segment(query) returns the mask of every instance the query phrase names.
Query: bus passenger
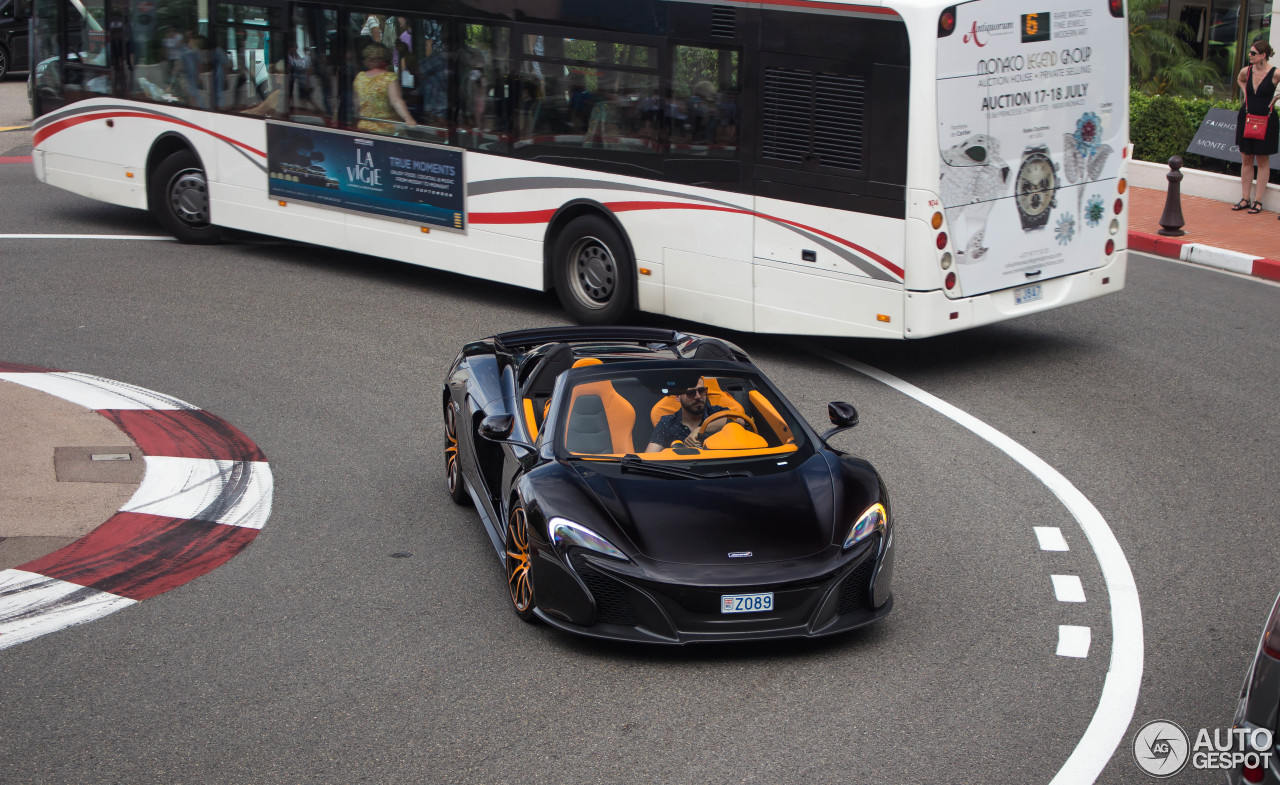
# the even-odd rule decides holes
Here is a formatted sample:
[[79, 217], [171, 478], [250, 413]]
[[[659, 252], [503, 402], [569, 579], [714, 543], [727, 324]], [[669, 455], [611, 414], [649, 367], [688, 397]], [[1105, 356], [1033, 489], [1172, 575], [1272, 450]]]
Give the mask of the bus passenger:
[[397, 75], [388, 69], [391, 57], [389, 49], [379, 44], [372, 44], [365, 47], [362, 53], [366, 70], [356, 75], [353, 85], [358, 107], [359, 120], [357, 124], [357, 130], [391, 135], [398, 130], [392, 121], [399, 121], [409, 126], [416, 126], [417, 122], [410, 113], [403, 99]]

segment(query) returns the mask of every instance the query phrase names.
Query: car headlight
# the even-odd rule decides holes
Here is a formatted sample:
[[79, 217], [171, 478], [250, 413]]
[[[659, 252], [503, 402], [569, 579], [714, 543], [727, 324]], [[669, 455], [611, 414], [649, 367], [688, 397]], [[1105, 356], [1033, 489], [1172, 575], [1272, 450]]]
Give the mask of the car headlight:
[[563, 553], [571, 546], [578, 546], [621, 561], [629, 561], [625, 554], [597, 533], [579, 524], [559, 517], [549, 520], [548, 529], [551, 541], [556, 549]]
[[883, 532], [887, 524], [887, 512], [882, 503], [876, 503], [866, 510], [853, 525], [844, 541], [843, 546], [846, 550], [875, 532], [879, 531]]

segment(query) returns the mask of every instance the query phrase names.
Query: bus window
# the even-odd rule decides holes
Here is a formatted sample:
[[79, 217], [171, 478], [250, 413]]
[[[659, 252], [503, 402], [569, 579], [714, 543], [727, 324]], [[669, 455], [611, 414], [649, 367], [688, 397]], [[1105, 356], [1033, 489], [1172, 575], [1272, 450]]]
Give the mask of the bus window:
[[413, 57], [409, 66], [402, 66], [401, 83], [412, 111], [420, 124], [420, 128], [415, 135], [443, 143], [448, 141], [448, 110], [451, 54], [446, 36], [447, 24], [446, 20], [415, 17], [411, 19], [410, 43]]
[[503, 137], [506, 130], [508, 89], [510, 30], [504, 27], [479, 23], [466, 23], [461, 26], [461, 46], [455, 57], [458, 98], [454, 111], [458, 136], [457, 143], [461, 146], [491, 152], [505, 152], [507, 145]]
[[364, 132], [394, 135], [443, 143], [448, 143], [447, 111], [448, 103], [446, 24], [443, 20], [413, 15], [384, 15], [353, 12], [347, 16], [347, 52], [339, 82], [343, 91], [341, 115], [343, 126]]
[[665, 125], [671, 142], [671, 154], [718, 158], [737, 158], [740, 112], [738, 106], [740, 58], [738, 51], [677, 45], [674, 49], [672, 87], [664, 107]]
[[64, 59], [63, 94], [68, 101], [112, 93], [107, 48], [107, 33], [105, 29], [105, 0], [69, 0], [64, 7], [68, 51]]
[[225, 111], [277, 115], [281, 94], [271, 95], [284, 87], [285, 55], [281, 38], [276, 32], [280, 26], [278, 9], [220, 2], [215, 22], [212, 45], [206, 50], [201, 40], [190, 47], [197, 52], [200, 88], [207, 101], [207, 108]]
[[338, 32], [338, 14], [337, 9], [295, 5], [286, 62], [289, 83], [288, 112], [291, 121], [327, 125], [336, 123], [338, 108], [337, 40]]
[[536, 158], [540, 147], [627, 152], [656, 156], [661, 146], [661, 129], [655, 109], [659, 102], [657, 49], [651, 46], [549, 36], [526, 35], [523, 40], [516, 107], [517, 125], [517, 148]]
[[62, 7], [60, 3], [47, 2], [38, 4], [32, 19], [33, 31], [32, 45], [33, 71], [31, 78], [34, 103], [32, 110], [38, 114], [62, 105], [61, 94], [62, 87], [59, 38], [59, 19]]
[[[113, 20], [112, 31], [112, 61], [123, 94], [131, 98], [178, 105], [200, 106], [197, 79], [200, 53], [190, 48], [191, 41], [204, 41], [200, 21], [208, 19], [208, 2], [157, 5], [151, 0], [128, 0], [129, 36], [124, 54], [117, 53], [117, 37]], [[128, 63], [130, 73], [122, 75], [119, 70], [122, 63]]]

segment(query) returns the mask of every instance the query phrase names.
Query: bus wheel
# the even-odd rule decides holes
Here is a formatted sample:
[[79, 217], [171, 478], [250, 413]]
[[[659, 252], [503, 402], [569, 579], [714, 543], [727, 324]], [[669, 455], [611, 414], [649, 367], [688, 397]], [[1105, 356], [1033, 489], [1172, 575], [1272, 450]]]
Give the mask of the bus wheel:
[[9, 67], [9, 55], [7, 50], [4, 46], [0, 46], [0, 80], [7, 74]]
[[554, 280], [559, 299], [572, 318], [582, 324], [610, 324], [619, 322], [631, 312], [635, 286], [633, 267], [621, 235], [609, 221], [597, 215], [584, 215], [572, 220], [557, 237], [553, 248]]
[[207, 178], [196, 155], [188, 150], [181, 150], [164, 159], [156, 169], [149, 184], [149, 201], [152, 212], [161, 225], [182, 242], [190, 244], [216, 244], [221, 238], [221, 228], [210, 224], [210, 215]]

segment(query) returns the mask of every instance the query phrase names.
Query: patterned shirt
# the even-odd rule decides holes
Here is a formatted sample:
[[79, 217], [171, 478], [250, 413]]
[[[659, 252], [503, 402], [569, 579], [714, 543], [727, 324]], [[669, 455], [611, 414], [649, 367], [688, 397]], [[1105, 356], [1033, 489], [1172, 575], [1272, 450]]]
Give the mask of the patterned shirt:
[[371, 75], [367, 72], [358, 73], [354, 80], [354, 88], [359, 106], [359, 113], [362, 118], [357, 125], [358, 130], [379, 133], [394, 133], [398, 126], [388, 123], [374, 122], [374, 118], [399, 121], [399, 117], [392, 106], [388, 93], [391, 83], [396, 81], [398, 77], [394, 72], [384, 71], [383, 73]]
[[[687, 440], [692, 432], [690, 428], [682, 422], [682, 409], [671, 414], [660, 418], [654, 428], [649, 441], [666, 448], [678, 440]], [[704, 409], [703, 422], [714, 413], [728, 410], [727, 407], [716, 406], [708, 403]]]

